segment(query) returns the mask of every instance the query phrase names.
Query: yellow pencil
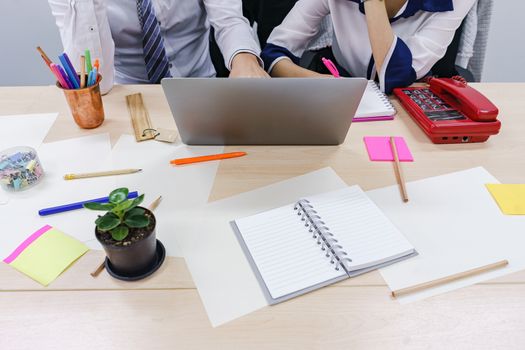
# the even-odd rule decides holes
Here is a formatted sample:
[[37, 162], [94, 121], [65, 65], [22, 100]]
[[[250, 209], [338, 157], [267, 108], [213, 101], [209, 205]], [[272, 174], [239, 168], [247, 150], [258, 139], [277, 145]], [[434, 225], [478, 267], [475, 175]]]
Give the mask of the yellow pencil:
[[122, 169], [120, 170], [115, 170], [98, 172], [88, 173], [72, 174], [68, 174], [64, 175], [64, 179], [66, 180], [70, 180], [88, 178], [96, 177], [109, 176], [119, 175], [130, 174], [142, 171], [142, 169]]

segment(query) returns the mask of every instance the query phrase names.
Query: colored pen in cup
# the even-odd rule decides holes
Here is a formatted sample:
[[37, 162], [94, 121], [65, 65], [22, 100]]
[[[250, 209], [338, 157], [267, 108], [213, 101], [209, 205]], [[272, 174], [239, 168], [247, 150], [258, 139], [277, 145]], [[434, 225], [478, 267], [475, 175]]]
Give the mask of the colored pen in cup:
[[334, 63], [329, 59], [322, 57], [322, 59], [321, 59], [323, 63], [332, 75], [336, 78], [340, 78], [340, 75], [338, 70]]

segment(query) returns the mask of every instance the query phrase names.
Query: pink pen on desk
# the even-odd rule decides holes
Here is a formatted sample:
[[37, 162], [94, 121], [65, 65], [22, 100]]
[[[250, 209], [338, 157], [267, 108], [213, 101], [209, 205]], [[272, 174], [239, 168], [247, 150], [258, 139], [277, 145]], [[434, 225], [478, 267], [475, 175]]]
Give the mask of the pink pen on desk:
[[338, 70], [334, 63], [331, 60], [324, 57], [322, 57], [322, 61], [323, 63], [330, 72], [335, 78], [340, 78], [340, 75]]

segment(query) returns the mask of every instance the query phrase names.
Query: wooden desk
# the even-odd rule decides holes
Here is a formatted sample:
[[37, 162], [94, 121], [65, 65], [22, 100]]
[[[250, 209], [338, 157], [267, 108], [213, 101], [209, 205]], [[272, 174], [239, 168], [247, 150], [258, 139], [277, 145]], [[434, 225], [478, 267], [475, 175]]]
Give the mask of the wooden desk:
[[[256, 312], [217, 328], [211, 327], [183, 259], [170, 257], [160, 271], [148, 280], [129, 284], [111, 279], [105, 272], [95, 280], [89, 274], [102, 258], [102, 252], [92, 251], [45, 289], [4, 264], [0, 264], [0, 349], [277, 349], [397, 349], [401, 348], [426, 349], [523, 349], [525, 342], [525, 271], [404, 306], [389, 299], [389, 291], [378, 272], [374, 272]], [[395, 121], [353, 124], [345, 145], [338, 147], [234, 147], [249, 152], [249, 156], [221, 163], [211, 196], [212, 200], [226, 197], [330, 165], [349, 184], [360, 184], [366, 190], [396, 183], [391, 163], [370, 163], [361, 139], [366, 135], [404, 135], [417, 161], [403, 166], [408, 181], [482, 165], [502, 182], [522, 184], [525, 180], [525, 84], [483, 84], [475, 86], [500, 107], [503, 128], [501, 134], [482, 144], [433, 146], [398, 104], [399, 115]], [[109, 132], [114, 143], [121, 133], [132, 133], [124, 96], [140, 91], [156, 127], [175, 127], [160, 86], [117, 86], [104, 99], [107, 121], [94, 131], [79, 130], [71, 119], [63, 96], [53, 87], [0, 88], [0, 115], [60, 111], [56, 123], [47, 137], [46, 142], [94, 133]]]

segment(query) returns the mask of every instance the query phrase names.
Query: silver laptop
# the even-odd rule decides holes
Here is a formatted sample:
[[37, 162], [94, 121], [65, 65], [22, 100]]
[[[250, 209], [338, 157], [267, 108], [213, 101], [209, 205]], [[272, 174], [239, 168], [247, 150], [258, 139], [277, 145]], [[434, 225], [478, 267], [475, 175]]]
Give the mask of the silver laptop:
[[291, 78], [257, 79], [246, 78], [232, 79], [210, 78], [164, 78], [161, 83], [183, 142], [189, 145], [337, 145], [344, 141], [351, 123], [367, 84], [367, 80], [360, 78], [329, 79]]

